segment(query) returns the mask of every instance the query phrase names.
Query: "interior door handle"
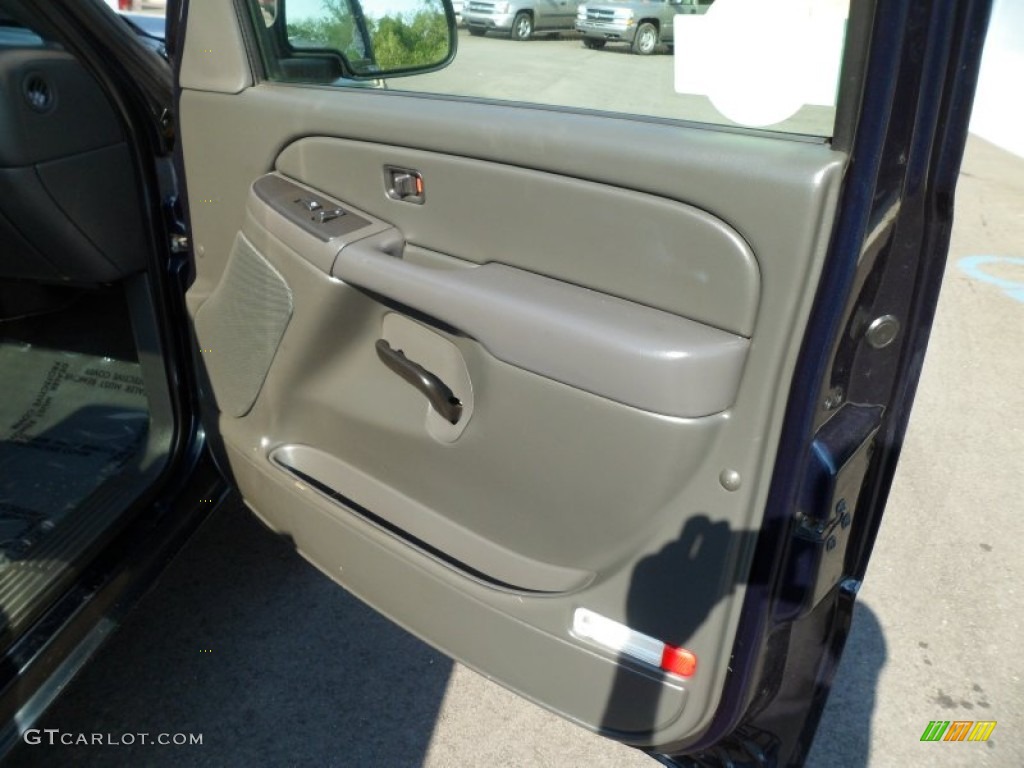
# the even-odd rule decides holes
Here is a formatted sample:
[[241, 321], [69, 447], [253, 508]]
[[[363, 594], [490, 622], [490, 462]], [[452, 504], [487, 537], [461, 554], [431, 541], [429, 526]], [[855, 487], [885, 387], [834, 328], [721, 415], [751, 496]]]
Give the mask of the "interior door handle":
[[425, 395], [432, 408], [440, 415], [452, 424], [456, 424], [461, 416], [463, 407], [461, 402], [441, 379], [418, 364], [408, 359], [402, 350], [394, 350], [386, 340], [381, 339], [376, 342], [377, 355], [386, 366]]
[[331, 274], [350, 284], [432, 317], [470, 337], [503, 362], [612, 400], [656, 413], [682, 417], [701, 417], [726, 410], [735, 400], [750, 340], [690, 319], [509, 266], [492, 263], [467, 268], [441, 269], [424, 266], [393, 255], [394, 234], [381, 234], [343, 246], [336, 256]]

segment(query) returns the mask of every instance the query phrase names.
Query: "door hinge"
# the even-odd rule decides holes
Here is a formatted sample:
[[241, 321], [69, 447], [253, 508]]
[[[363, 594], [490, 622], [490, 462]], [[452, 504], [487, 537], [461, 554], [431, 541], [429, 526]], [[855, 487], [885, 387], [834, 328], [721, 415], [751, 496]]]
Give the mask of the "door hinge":
[[802, 484], [797, 519], [776, 615], [778, 620], [791, 620], [807, 614], [843, 579], [845, 555], [862, 486], [867, 473], [884, 410], [883, 406], [847, 404], [840, 407], [832, 418], [820, 427], [812, 442], [807, 471]]

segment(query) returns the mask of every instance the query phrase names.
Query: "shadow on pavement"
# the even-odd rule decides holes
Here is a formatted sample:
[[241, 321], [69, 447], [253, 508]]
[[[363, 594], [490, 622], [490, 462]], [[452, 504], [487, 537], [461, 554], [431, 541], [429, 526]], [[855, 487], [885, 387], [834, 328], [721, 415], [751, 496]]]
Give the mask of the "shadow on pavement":
[[99, 746], [50, 746], [42, 733], [42, 745], [19, 744], [5, 765], [113, 765], [181, 766], [194, 765], [415, 765], [423, 763], [452, 668], [452, 662], [360, 603], [296, 555], [290, 541], [273, 535], [235, 500], [216, 512], [104, 647], [36, 726], [72, 734], [131, 734], [202, 733], [202, 746], [142, 745]]
[[883, 631], [877, 615], [863, 602], [858, 602], [855, 608], [850, 632], [835, 680], [806, 763], [809, 768], [849, 768], [869, 765], [871, 738], [871, 724], [879, 675], [887, 660], [887, 649]]

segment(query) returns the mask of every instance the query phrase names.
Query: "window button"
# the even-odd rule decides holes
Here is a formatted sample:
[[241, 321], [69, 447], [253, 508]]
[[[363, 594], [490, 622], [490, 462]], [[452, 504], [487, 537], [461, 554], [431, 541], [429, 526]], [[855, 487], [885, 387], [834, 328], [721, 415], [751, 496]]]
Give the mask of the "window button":
[[346, 214], [346, 210], [339, 208], [329, 209], [320, 210], [314, 215], [314, 220], [319, 223], [325, 223]]
[[312, 199], [299, 198], [294, 201], [310, 212], [319, 211], [323, 207], [321, 203]]

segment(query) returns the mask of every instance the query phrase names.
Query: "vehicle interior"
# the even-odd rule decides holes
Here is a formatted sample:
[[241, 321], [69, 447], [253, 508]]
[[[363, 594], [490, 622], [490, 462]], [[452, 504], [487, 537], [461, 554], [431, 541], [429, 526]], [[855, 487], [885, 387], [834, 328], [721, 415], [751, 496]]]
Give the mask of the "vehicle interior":
[[[179, 116], [197, 269], [187, 300], [216, 408], [206, 422], [245, 501], [271, 528], [289, 535], [305, 558], [375, 608], [475, 670], [589, 728], [645, 749], [683, 749], [707, 727], [722, 690], [765, 503], [789, 385], [824, 258], [847, 154], [820, 137], [790, 138], [604, 113], [531, 108], [515, 102], [437, 97], [439, 76], [452, 92], [473, 75], [459, 64], [425, 78], [434, 93], [418, 93], [418, 77], [389, 81], [387, 90], [326, 85], [312, 73], [304, 84], [278, 62], [293, 55], [251, 2], [247, 18], [228, 2], [191, 5], [180, 82]], [[662, 645], [683, 648], [697, 665], [682, 674], [658, 666]], [[630, 631], [647, 653], [621, 647]]]
[[[829, 239], [846, 154], [819, 137], [794, 139], [622, 116], [417, 94], [415, 77], [378, 89], [324, 83], [322, 62], [341, 54], [290, 50], [284, 30], [288, 3], [270, 20], [259, 3], [205, 2], [191, 4], [179, 78], [178, 135], [188, 193], [195, 275], [187, 296], [208, 412], [204, 421], [222, 467], [255, 513], [330, 577], [429, 643], [580, 724], [645, 749], [681, 750], [707, 728], [722, 690], [768, 489], [788, 388]], [[10, 527], [0, 579], [0, 604], [13, 634], [35, 614], [160, 470], [172, 436], [171, 408], [148, 272], [154, 252], [127, 132], [102, 89], [70, 55], [15, 22], [0, 56], [2, 307], [3, 444], [4, 524]]]
[[124, 128], [103, 89], [79, 62], [24, 18], [0, 7], [0, 409], [0, 644], [7, 647], [66, 586], [100, 543], [116, 531], [125, 510], [160, 474], [171, 438], [172, 424], [167, 380], [147, 274], [152, 250], [144, 228], [137, 177]]
[[[389, 16], [397, 0], [379, 1], [377, 18], [356, 4], [206, 0], [191, 3], [180, 48], [174, 123], [187, 200], [192, 276], [185, 298], [208, 439], [220, 467], [255, 514], [325, 574], [374, 608], [458, 661], [584, 727], [650, 752], [685, 754], [710, 731], [736, 661], [741, 623], [754, 616], [762, 645], [788, 649], [794, 625], [825, 643], [846, 631], [834, 622], [862, 487], [885, 399], [867, 387], [835, 394], [827, 376], [846, 381], [845, 365], [895, 373], [901, 345], [861, 345], [898, 222], [899, 199], [844, 242], [860, 282], [836, 292], [835, 337], [854, 350], [804, 388], [808, 438], [824, 458], [785, 479], [786, 503], [770, 504], [783, 442], [790, 397], [819, 302], [851, 150], [871, 42], [874, 4], [851, 4], [832, 26], [830, 104], [811, 100], [815, 130], [782, 121], [758, 129], [603, 102], [606, 88], [561, 86], [533, 100], [482, 93], [470, 46], [448, 68], [455, 28], [450, 4], [414, 2], [404, 20]], [[66, 52], [9, 18], [0, 55], [0, 425], [0, 608], [12, 634], [26, 623], [160, 470], [173, 436], [172, 401], [153, 297], [152, 258], [168, 248], [149, 231], [133, 153], [138, 147], [100, 86]], [[407, 24], [422, 13], [443, 41], [421, 76], [387, 80], [373, 55], [370, 31]], [[756, 669], [757, 697], [811, 707], [796, 660], [782, 651], [776, 668]], [[362, 30], [359, 56], [375, 66], [356, 71], [338, 43], [293, 45], [288, 13], [314, 13], [305, 29]], [[769, 573], [786, 575], [786, 595], [745, 603], [768, 579], [753, 568], [758, 539], [779, 544]], [[633, 88], [675, 110], [710, 97], [680, 93], [667, 78], [661, 90]], [[672, 75], [671, 60], [644, 59], [641, 64]], [[598, 55], [573, 45], [572, 57]]]

